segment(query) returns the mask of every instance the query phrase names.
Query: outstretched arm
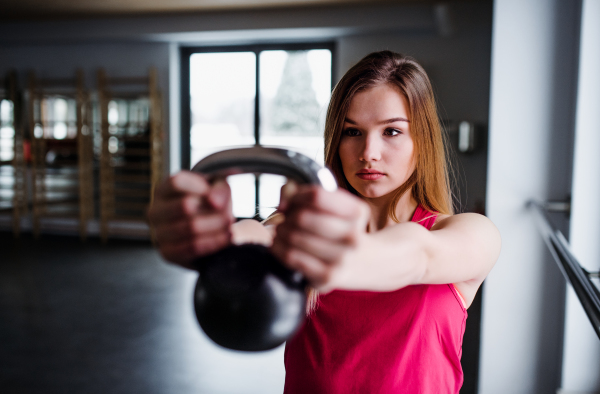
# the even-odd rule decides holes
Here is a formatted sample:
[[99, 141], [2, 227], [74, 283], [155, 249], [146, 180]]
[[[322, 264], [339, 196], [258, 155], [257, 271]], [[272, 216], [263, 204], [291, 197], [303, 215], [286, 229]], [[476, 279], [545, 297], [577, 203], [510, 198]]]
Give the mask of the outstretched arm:
[[365, 249], [370, 249], [371, 261], [375, 261], [374, 271], [386, 273], [379, 278], [372, 278], [372, 287], [378, 287], [382, 290], [390, 290], [399, 284], [403, 286], [413, 284], [437, 284], [454, 283], [469, 306], [479, 287], [493, 267], [499, 255], [501, 243], [499, 232], [490, 220], [484, 216], [472, 213], [466, 213], [448, 217], [438, 223], [429, 231], [417, 223], [404, 223], [389, 227], [370, 236], [363, 245]]
[[473, 214], [465, 214], [448, 217], [436, 224], [431, 232], [417, 223], [401, 223], [375, 233], [365, 233], [368, 209], [364, 202], [344, 191], [329, 192], [314, 187], [303, 189], [286, 203], [282, 210], [287, 210], [285, 222], [278, 227], [273, 249], [274, 253], [290, 267], [301, 271], [319, 291], [326, 292], [337, 288], [360, 290], [389, 291], [413, 284], [455, 283], [469, 305], [478, 287], [494, 265], [500, 250], [500, 237], [494, 225], [484, 216]]

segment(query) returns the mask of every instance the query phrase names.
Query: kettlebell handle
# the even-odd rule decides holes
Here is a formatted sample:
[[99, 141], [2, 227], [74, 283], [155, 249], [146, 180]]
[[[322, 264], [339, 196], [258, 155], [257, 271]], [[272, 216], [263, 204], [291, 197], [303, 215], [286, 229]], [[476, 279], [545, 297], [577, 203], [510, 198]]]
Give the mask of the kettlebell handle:
[[231, 175], [232, 171], [236, 173], [256, 173], [282, 175], [301, 184], [317, 184], [329, 191], [334, 191], [338, 188], [336, 182], [331, 172], [303, 154], [284, 149], [258, 146], [239, 148], [221, 151], [210, 155], [200, 161], [192, 168], [192, 172], [200, 172], [215, 177]]
[[[207, 335], [216, 343], [226, 348], [247, 351], [257, 351], [275, 348], [291, 337], [300, 327], [305, 318], [306, 300], [306, 282], [300, 274], [285, 267], [271, 254], [268, 248], [262, 245], [231, 245], [210, 255], [201, 257], [193, 263], [201, 271], [194, 295], [194, 305], [199, 324]], [[253, 147], [232, 149], [219, 152], [206, 157], [193, 167], [192, 171], [202, 173], [214, 178], [240, 173], [263, 173], [281, 175], [302, 184], [317, 184], [329, 191], [337, 190], [335, 179], [330, 171], [302, 154], [284, 149], [255, 146]]]

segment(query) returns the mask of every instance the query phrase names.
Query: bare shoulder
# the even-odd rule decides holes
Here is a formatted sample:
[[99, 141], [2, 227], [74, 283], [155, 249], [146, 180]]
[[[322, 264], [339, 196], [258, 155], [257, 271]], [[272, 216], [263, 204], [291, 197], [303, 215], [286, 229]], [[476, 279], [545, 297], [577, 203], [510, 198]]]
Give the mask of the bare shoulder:
[[461, 213], [463, 214], [447, 215], [439, 215], [434, 225], [431, 229], [433, 231], [451, 227], [474, 231], [487, 231], [496, 232], [499, 238], [499, 233], [496, 227], [489, 218], [483, 215], [475, 213]]
[[500, 255], [501, 239], [499, 231], [490, 219], [482, 215], [474, 213], [465, 213], [453, 215], [445, 215], [438, 220], [431, 229], [431, 233], [439, 244], [444, 245], [443, 254], [453, 256], [452, 271], [459, 271], [464, 268], [464, 275], [451, 280], [465, 300], [467, 307], [471, 304], [479, 287], [494, 266]]
[[432, 234], [439, 234], [439, 237], [450, 240], [453, 244], [458, 245], [466, 250], [470, 249], [482, 257], [487, 256], [489, 260], [495, 262], [499, 255], [501, 247], [501, 240], [500, 233], [491, 220], [485, 216], [475, 213], [463, 213], [454, 215], [445, 215], [437, 221], [431, 229]]

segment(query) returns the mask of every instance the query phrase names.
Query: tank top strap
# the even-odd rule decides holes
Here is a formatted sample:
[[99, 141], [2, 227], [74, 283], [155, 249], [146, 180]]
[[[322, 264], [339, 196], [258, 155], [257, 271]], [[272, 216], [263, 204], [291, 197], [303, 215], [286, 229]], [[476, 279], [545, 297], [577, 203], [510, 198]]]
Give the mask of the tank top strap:
[[420, 205], [418, 205], [413, 216], [411, 220], [413, 222], [419, 223], [427, 229], [430, 230], [433, 225], [434, 225], [436, 220], [439, 213], [437, 212], [431, 212], [425, 209]]

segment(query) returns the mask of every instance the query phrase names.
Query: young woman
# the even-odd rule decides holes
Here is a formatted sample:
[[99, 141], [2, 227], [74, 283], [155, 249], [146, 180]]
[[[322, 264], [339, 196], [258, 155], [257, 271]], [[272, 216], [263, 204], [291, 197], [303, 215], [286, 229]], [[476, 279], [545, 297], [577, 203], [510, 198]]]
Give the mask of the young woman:
[[369, 54], [347, 72], [334, 89], [325, 125], [325, 147], [326, 163], [336, 177], [341, 190], [329, 192], [315, 186], [284, 186], [278, 215], [273, 216], [262, 225], [255, 221], [241, 221], [232, 226], [230, 192], [225, 182], [210, 184], [200, 175], [182, 171], [158, 187], [150, 217], [155, 228], [161, 253], [166, 259], [185, 266], [195, 257], [214, 252], [232, 242], [258, 242], [272, 245], [271, 250], [287, 266], [303, 273], [312, 286], [307, 320], [295, 337], [286, 343], [286, 393], [348, 393], [353, 392], [458, 393], [463, 381], [460, 358], [467, 311], [479, 287], [497, 260], [500, 248], [500, 236], [494, 225], [484, 216], [469, 213], [453, 214], [444, 144], [431, 86], [425, 71], [411, 58], [387, 51]]

